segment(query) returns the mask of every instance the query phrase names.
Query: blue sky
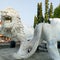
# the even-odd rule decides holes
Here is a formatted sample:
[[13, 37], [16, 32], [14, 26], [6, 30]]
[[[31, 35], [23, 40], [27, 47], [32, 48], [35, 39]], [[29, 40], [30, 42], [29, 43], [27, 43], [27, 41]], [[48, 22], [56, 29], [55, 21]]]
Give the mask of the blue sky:
[[[38, 2], [42, 2], [43, 4], [43, 14], [44, 12], [45, 8], [44, 10], [45, 4], [44, 6], [45, 0], [0, 0], [0, 10], [3, 10], [4, 8], [11, 7], [18, 11], [20, 15], [21, 21], [23, 21], [25, 25], [26, 24], [28, 26], [33, 26], [34, 18], [35, 14], [36, 16], [37, 8], [37, 4]], [[50, 0], [51, 3], [52, 1], [54, 8], [58, 6], [60, 2], [59, 0]]]

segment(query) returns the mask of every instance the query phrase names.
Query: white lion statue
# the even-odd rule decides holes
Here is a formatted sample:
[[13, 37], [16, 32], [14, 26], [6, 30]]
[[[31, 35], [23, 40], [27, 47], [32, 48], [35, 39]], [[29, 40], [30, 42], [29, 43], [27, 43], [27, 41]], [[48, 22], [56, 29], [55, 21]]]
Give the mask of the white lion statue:
[[[12, 34], [12, 38], [13, 38], [17, 39], [21, 41], [20, 47], [17, 53], [16, 53], [12, 56], [17, 59], [21, 59], [30, 57], [33, 53], [34, 55], [34, 53], [36, 50], [38, 45], [44, 40], [48, 41], [47, 42], [47, 46], [50, 57], [54, 60], [60, 60], [60, 56], [57, 48], [57, 41], [60, 40], [60, 24], [57, 24], [53, 25], [55, 24], [42, 23], [38, 24], [35, 28], [34, 33], [34, 35], [32, 39], [26, 39], [26, 38], [23, 32], [21, 31], [23, 31], [22, 27], [23, 27], [20, 22], [21, 22], [19, 16], [20, 15], [16, 13], [16, 11], [10, 8], [6, 9], [0, 12], [2, 13], [1, 17], [2, 15], [2, 25], [3, 23], [2, 28], [3, 26], [4, 30], [8, 30], [9, 32], [9, 29]], [[6, 31], [4, 31], [7, 33], [10, 33]]]
[[44, 40], [48, 41], [47, 42], [47, 46], [48, 52], [50, 56], [53, 60], [60, 60], [60, 57], [57, 46], [57, 41], [59, 41], [60, 39], [60, 24], [54, 24], [56, 25], [52, 24], [45, 23], [42, 23], [38, 24], [35, 28], [34, 35], [32, 39], [33, 40], [26, 40], [22, 42], [20, 48], [17, 53], [16, 53], [12, 56], [17, 59], [22, 59], [30, 57], [31, 55], [35, 53], [36, 50], [38, 45]]

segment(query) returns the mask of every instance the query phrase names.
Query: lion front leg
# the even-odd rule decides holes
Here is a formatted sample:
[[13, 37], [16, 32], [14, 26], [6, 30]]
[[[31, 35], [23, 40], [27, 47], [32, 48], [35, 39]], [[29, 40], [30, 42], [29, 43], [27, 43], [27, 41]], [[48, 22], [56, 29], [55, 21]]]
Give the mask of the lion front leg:
[[52, 40], [48, 41], [48, 42], [47, 46], [50, 57], [54, 60], [60, 60], [59, 52], [57, 46], [57, 41], [55, 40]]

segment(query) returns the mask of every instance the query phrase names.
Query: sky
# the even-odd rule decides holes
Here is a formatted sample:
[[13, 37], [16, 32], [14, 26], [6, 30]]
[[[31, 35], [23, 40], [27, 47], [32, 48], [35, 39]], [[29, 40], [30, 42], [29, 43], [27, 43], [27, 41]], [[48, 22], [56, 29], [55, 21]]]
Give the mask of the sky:
[[[33, 26], [34, 21], [34, 17], [37, 13], [37, 4], [38, 2], [42, 2], [42, 7], [43, 5], [42, 9], [43, 7], [43, 14], [45, 10], [45, 0], [0, 0], [0, 10], [2, 10], [8, 7], [11, 7], [17, 11], [18, 11], [19, 14], [22, 22], [26, 25], [29, 26]], [[55, 8], [59, 5], [60, 1], [58, 0], [49, 0], [49, 4], [51, 1], [53, 4], [54, 9]]]

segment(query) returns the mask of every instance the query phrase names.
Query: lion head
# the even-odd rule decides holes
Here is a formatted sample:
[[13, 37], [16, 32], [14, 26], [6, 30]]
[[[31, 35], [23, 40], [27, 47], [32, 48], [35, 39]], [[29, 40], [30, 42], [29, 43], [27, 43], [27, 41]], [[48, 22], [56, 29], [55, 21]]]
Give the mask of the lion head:
[[13, 35], [17, 36], [16, 35], [17, 33], [21, 34], [23, 30], [23, 25], [21, 21], [18, 13], [17, 14], [17, 10], [16, 12], [13, 8], [7, 8], [2, 11], [1, 12], [1, 16], [2, 26], [5, 31], [3, 32], [6, 32], [8, 35], [8, 31], [11, 31]]
[[16, 21], [20, 19], [19, 15], [15, 10], [11, 8], [8, 8], [4, 10], [1, 12], [1, 14], [2, 26], [6, 29], [11, 29], [14, 25]]

